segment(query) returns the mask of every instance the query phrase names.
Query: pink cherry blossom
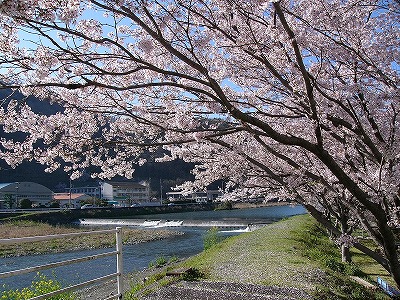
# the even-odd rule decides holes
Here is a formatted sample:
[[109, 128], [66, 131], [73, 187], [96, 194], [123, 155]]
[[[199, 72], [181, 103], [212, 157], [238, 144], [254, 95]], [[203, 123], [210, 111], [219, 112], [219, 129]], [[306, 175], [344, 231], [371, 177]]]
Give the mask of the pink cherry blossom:
[[400, 165], [399, 146], [399, 4], [395, 1], [234, 1], [220, 0], [198, 1], [87, 1], [3, 0], [0, 4], [0, 85], [59, 105], [63, 108], [55, 115], [43, 115], [11, 97], [2, 103], [0, 122], [6, 132], [26, 132], [26, 140], [13, 141], [4, 136], [0, 140], [0, 157], [13, 167], [25, 160], [35, 160], [47, 166], [49, 172], [64, 166], [74, 179], [90, 166], [98, 166], [100, 171], [92, 176], [108, 178], [118, 175], [132, 177], [136, 166], [145, 163], [145, 153], [163, 147], [160, 161], [179, 159], [195, 163], [195, 180], [176, 188], [186, 191], [204, 188], [211, 183], [224, 180], [225, 199], [272, 198], [291, 198], [306, 206], [313, 216], [339, 236], [351, 237], [352, 228], [364, 228], [383, 251], [383, 255], [373, 257], [389, 271], [400, 287], [400, 264], [396, 244], [395, 228], [400, 226], [399, 199]]

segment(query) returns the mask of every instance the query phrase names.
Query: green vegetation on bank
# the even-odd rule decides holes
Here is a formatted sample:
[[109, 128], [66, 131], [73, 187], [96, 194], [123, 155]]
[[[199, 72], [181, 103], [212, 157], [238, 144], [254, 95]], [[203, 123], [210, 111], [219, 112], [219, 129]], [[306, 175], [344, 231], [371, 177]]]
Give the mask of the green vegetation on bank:
[[178, 258], [174, 256], [169, 258], [163, 257], [165, 256], [162, 256], [158, 257], [154, 260], [149, 263], [148, 267], [151, 268], [159, 268], [167, 265], [178, 261]]
[[218, 228], [214, 227], [212, 227], [212, 228], [208, 230], [203, 238], [204, 251], [205, 250], [207, 250], [213, 247], [223, 241], [222, 236], [218, 235]]
[[[52, 292], [58, 290], [62, 288], [62, 284], [55, 278], [49, 278], [39, 272], [32, 282], [31, 286], [22, 289], [10, 290], [3, 291], [0, 295], [0, 300], [26, 300], [36, 296], [38, 296]], [[75, 300], [78, 298], [74, 293], [68, 292], [53, 296], [47, 299], [50, 300]]]
[[[267, 226], [256, 231], [229, 238], [208, 248], [208, 249], [176, 266], [176, 268], [191, 268], [211, 281], [237, 282], [286, 287], [295, 287], [306, 291], [317, 299], [327, 299], [331, 300], [348, 299], [360, 300], [371, 299], [390, 299], [383, 292], [370, 290], [352, 281], [349, 276], [354, 275], [371, 282], [376, 281], [376, 274], [380, 276], [385, 275], [379, 265], [357, 252], [355, 262], [363, 262], [359, 265], [342, 264], [339, 249], [331, 242], [322, 228], [318, 226], [312, 218], [307, 215], [303, 215], [290, 218]], [[155, 276], [164, 282], [159, 287], [168, 283], [164, 270]], [[140, 289], [130, 292], [128, 299], [140, 299], [135, 297]], [[154, 280], [147, 292], [155, 288]], [[147, 288], [145, 283], [141, 288], [141, 292]]]

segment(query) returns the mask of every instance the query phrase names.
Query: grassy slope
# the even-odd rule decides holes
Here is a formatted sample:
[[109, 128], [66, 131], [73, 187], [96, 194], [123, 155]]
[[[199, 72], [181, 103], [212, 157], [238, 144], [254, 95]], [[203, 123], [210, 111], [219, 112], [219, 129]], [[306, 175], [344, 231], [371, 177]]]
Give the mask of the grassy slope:
[[199, 269], [207, 275], [208, 280], [214, 281], [241, 282], [268, 285], [297, 287], [308, 291], [319, 299], [389, 299], [381, 293], [370, 292], [350, 281], [348, 275], [366, 276], [361, 271], [368, 270], [372, 275], [380, 271], [378, 265], [357, 255], [357, 261], [364, 261], [361, 270], [355, 266], [346, 266], [340, 262], [340, 254], [336, 247], [326, 237], [324, 231], [318, 228], [313, 220], [307, 214], [287, 219], [267, 226], [257, 231], [230, 238], [206, 251], [186, 261], [184, 265]]
[[360, 267], [360, 268], [364, 273], [368, 274], [370, 279], [372, 280], [376, 280], [378, 276], [379, 277], [383, 279], [390, 284], [390, 285], [395, 286], [395, 282], [394, 281], [390, 275], [382, 266], [378, 264], [371, 258], [365, 255], [361, 252], [356, 249], [353, 249], [353, 260], [356, 265]]
[[307, 217], [302, 216], [275, 223], [254, 232], [245, 234], [229, 239], [218, 245], [187, 261], [187, 264], [202, 270], [208, 275], [211, 280], [222, 281], [239, 281], [258, 284], [274, 285], [283, 286], [290, 282], [295, 286], [303, 288], [313, 288], [309, 284], [308, 280], [303, 280], [318, 273], [317, 265], [311, 262], [299, 253], [299, 242], [293, 239], [290, 231], [299, 224], [301, 227], [306, 226]]

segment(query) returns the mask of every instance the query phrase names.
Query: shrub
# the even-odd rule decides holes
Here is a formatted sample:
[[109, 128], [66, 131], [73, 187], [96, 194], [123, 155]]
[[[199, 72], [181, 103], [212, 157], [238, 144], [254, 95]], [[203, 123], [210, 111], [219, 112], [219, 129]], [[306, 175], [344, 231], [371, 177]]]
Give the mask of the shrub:
[[168, 260], [163, 256], [159, 257], [158, 257], [154, 260], [156, 261], [151, 261], [149, 264], [150, 269], [152, 267], [161, 267], [167, 264], [168, 262]]
[[21, 200], [20, 203], [20, 208], [23, 209], [28, 209], [32, 208], [32, 201], [26, 198], [25, 198]]
[[[51, 292], [61, 289], [62, 287], [60, 282], [54, 278], [55, 279], [50, 279], [42, 274], [38, 273], [32, 283], [30, 287], [23, 288], [22, 290], [17, 289], [15, 290], [7, 290], [2, 292], [0, 299], [3, 300], [26, 300], [36, 296], [42, 295]], [[76, 300], [77, 298], [75, 294], [71, 293], [62, 293], [62, 294], [54, 296], [46, 299], [50, 300]]]
[[323, 260], [324, 265], [328, 268], [336, 272], [343, 274], [345, 273], [346, 268], [345, 264], [339, 261], [334, 257], [327, 257], [327, 258]]
[[205, 235], [203, 240], [204, 250], [205, 250], [209, 249], [222, 241], [222, 239], [218, 234], [218, 229], [215, 227], [213, 227], [207, 231]]
[[199, 270], [195, 268], [191, 268], [189, 271], [184, 273], [181, 277], [182, 280], [189, 281], [197, 281], [206, 277], [204, 273]]
[[225, 201], [223, 202], [216, 207], [215, 210], [232, 210], [233, 208], [233, 203], [230, 201]]
[[165, 257], [161, 256], [162, 257], [158, 257], [156, 260], [156, 266], [159, 267], [166, 265], [168, 262], [168, 261]]
[[60, 206], [61, 205], [57, 202], [51, 202], [50, 207], [51, 208], [59, 208]]

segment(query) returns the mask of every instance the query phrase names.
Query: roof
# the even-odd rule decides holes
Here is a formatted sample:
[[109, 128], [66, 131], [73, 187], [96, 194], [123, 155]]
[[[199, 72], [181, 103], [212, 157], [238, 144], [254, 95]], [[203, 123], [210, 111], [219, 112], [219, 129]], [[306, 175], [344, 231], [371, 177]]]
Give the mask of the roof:
[[144, 185], [136, 182], [124, 182], [111, 181], [107, 182], [104, 183], [106, 183], [116, 187], [129, 188], [135, 187], [139, 188], [143, 188], [147, 186]]
[[25, 193], [32, 194], [54, 194], [52, 193], [54, 192], [45, 186], [34, 182], [30, 182], [20, 181], [22, 182], [1, 183], [0, 184], [0, 191], [4, 193], [4, 192], [16, 194], [15, 193], [23, 194]]
[[5, 187], [12, 184], [13, 183], [0, 183], [0, 189], [4, 188]]
[[54, 196], [54, 200], [70, 200], [68, 199], [74, 200], [83, 197], [89, 197], [87, 198], [91, 197], [87, 195], [82, 193], [71, 193], [71, 197], [70, 198], [70, 193], [55, 193]]

